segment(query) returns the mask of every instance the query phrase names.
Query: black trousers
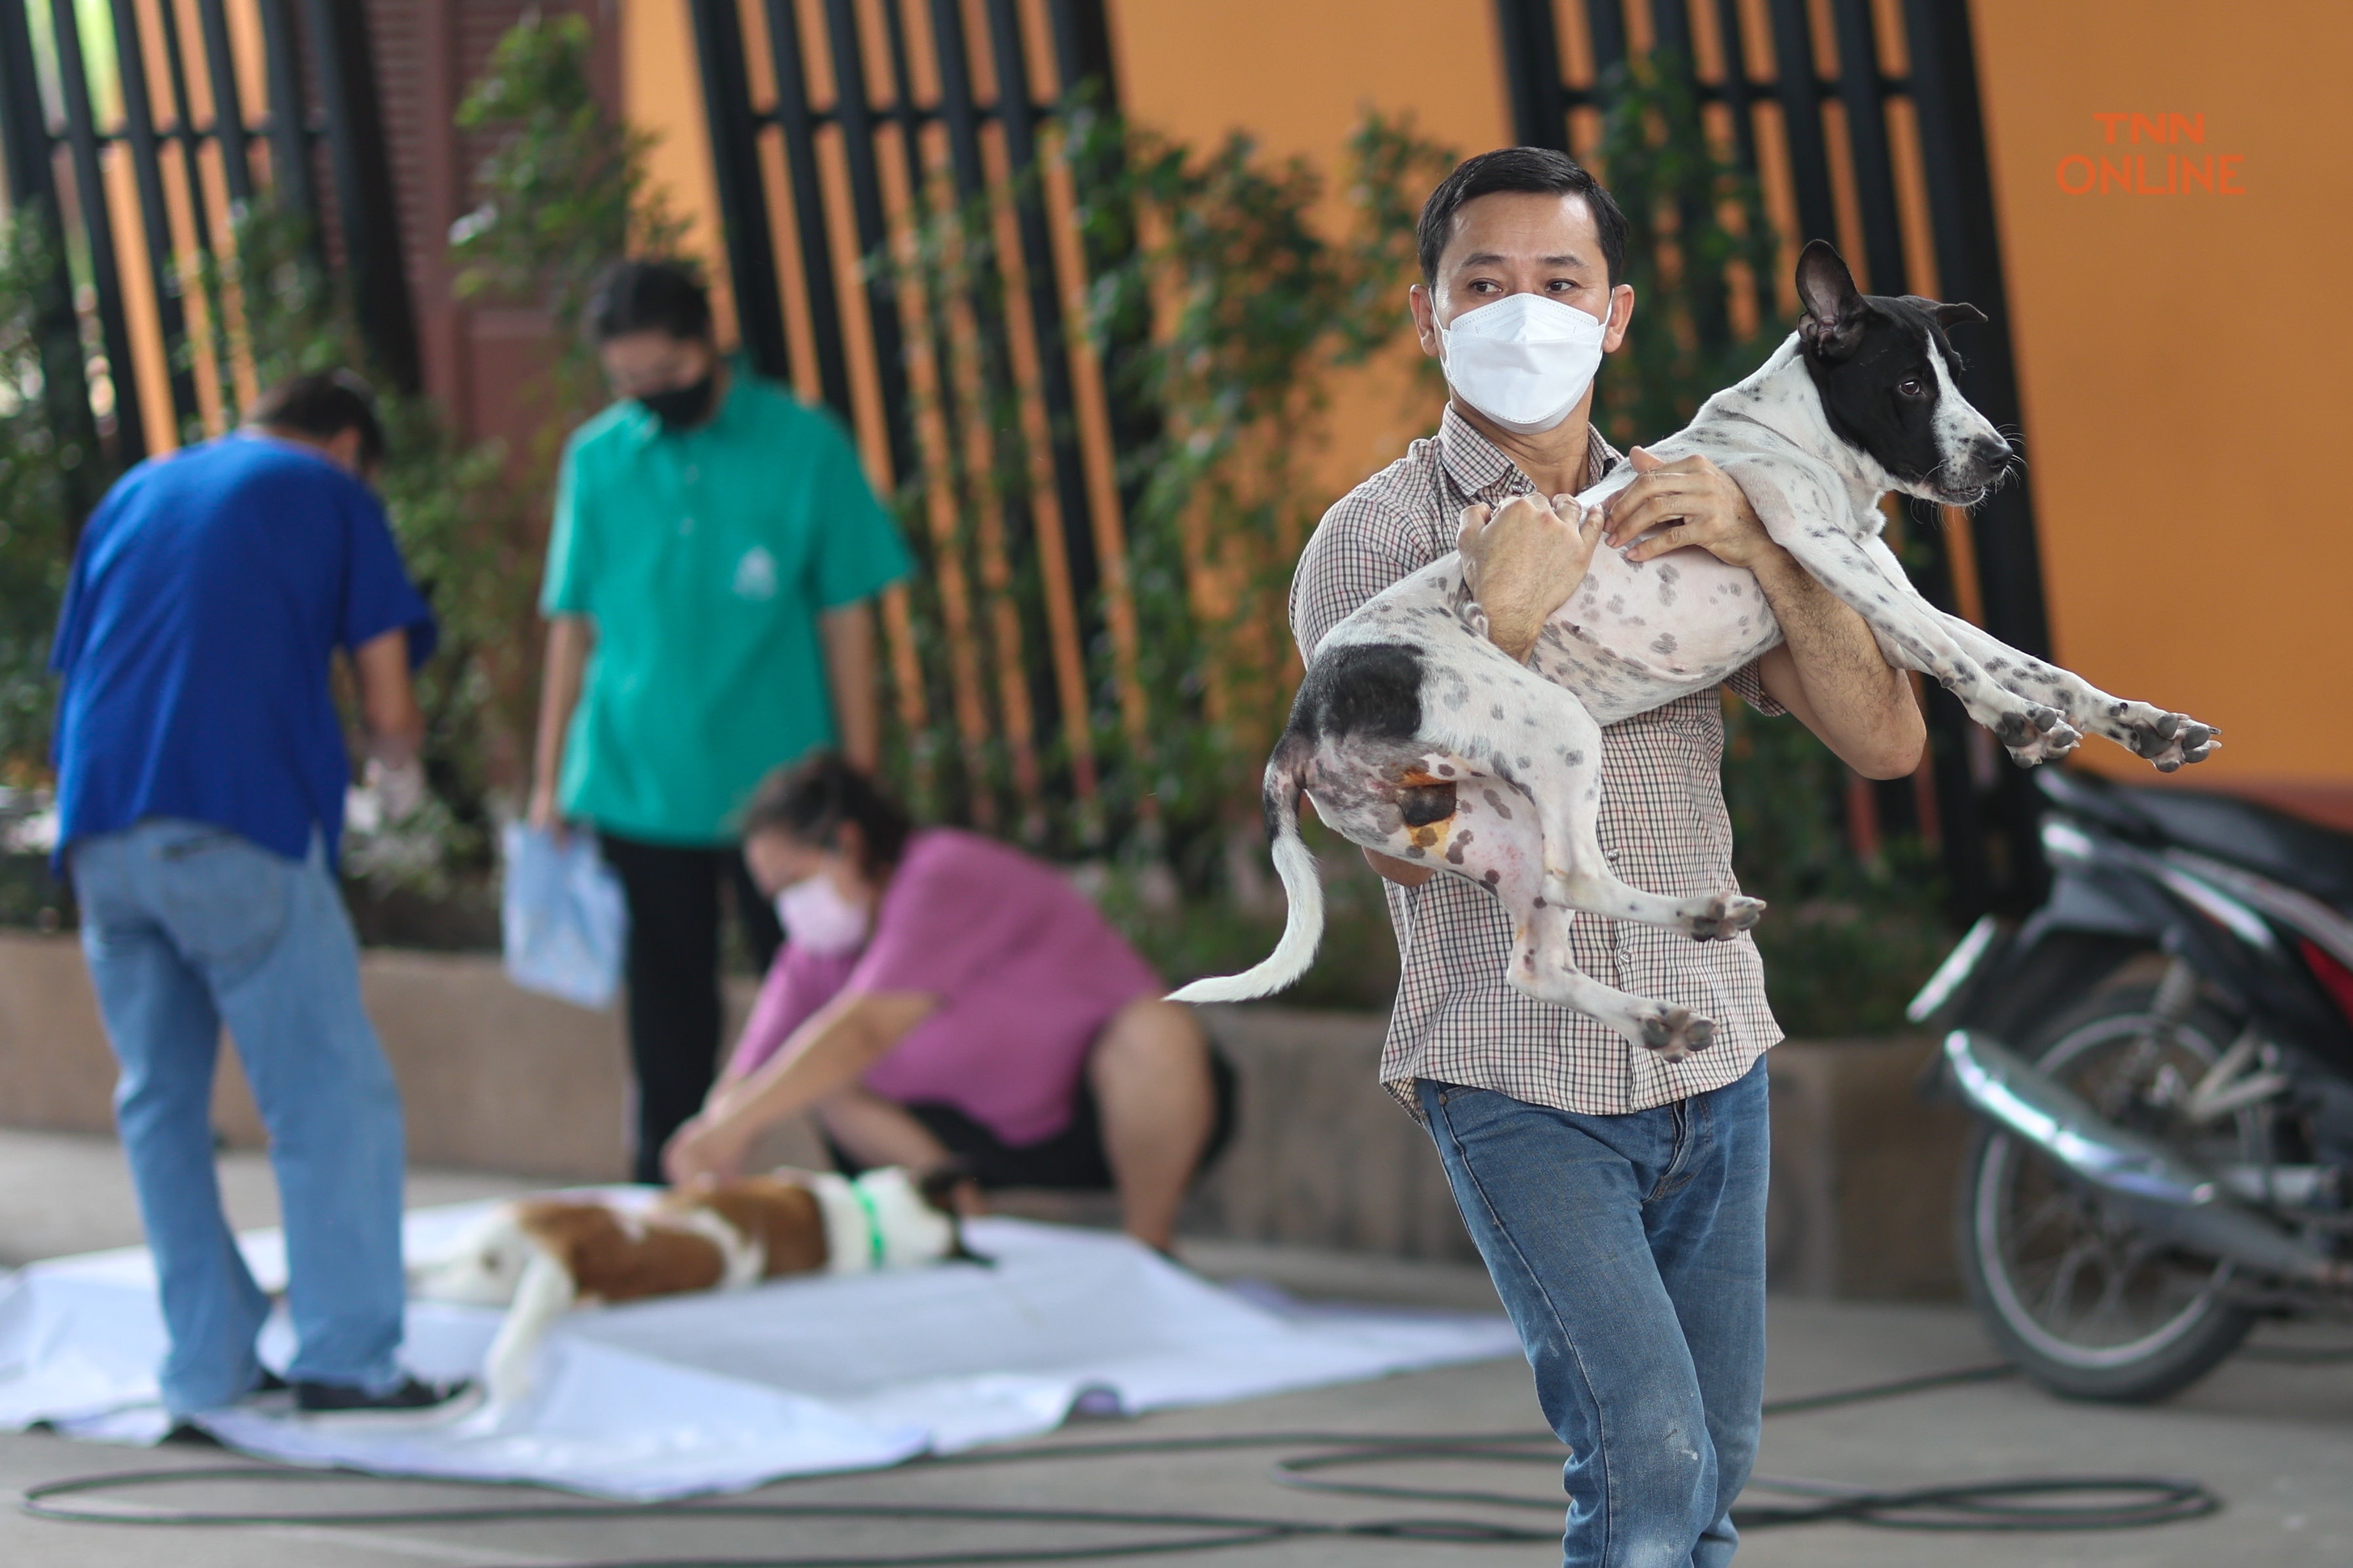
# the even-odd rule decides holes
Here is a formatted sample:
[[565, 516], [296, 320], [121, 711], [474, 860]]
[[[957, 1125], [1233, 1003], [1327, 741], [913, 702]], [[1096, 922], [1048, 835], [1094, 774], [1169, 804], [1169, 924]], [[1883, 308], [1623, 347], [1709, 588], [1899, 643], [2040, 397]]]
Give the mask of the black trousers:
[[628, 1027], [637, 1091], [634, 1176], [638, 1182], [660, 1183], [659, 1153], [673, 1131], [699, 1111], [715, 1076], [723, 1024], [720, 963], [723, 887], [754, 965], [764, 974], [782, 943], [783, 934], [772, 904], [754, 884], [738, 849], [659, 846], [599, 833], [601, 853], [622, 884], [629, 918], [628, 951]]

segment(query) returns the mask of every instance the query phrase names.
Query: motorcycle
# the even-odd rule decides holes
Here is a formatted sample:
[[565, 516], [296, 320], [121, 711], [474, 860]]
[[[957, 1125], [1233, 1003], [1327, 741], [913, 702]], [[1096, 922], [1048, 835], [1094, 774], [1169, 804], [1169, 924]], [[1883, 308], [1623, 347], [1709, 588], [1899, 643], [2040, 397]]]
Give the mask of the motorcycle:
[[1988, 917], [1964, 937], [1910, 1005], [1914, 1022], [1947, 1026], [1940, 1074], [1977, 1117], [1958, 1193], [1958, 1247], [1970, 1294], [1996, 1343], [2029, 1375], [2061, 1395], [2128, 1403], [2160, 1400], [2202, 1376], [2240, 1345], [2260, 1318], [2353, 1312], [2353, 838], [2234, 797], [2117, 784], [2050, 768], [2037, 777], [2047, 804], [2039, 832], [2053, 879], [2045, 903], [2013, 931]]

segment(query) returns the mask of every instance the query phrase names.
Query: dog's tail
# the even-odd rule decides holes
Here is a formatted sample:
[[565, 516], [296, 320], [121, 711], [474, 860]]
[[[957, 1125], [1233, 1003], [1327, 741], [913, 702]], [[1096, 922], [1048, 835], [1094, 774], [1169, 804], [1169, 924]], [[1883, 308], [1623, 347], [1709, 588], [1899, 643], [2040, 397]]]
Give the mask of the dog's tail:
[[484, 1381], [490, 1403], [504, 1408], [527, 1397], [535, 1385], [537, 1352], [550, 1326], [576, 1303], [577, 1287], [569, 1268], [535, 1238], [512, 1304], [486, 1355]]
[[1245, 1001], [1272, 994], [1295, 983], [1312, 964], [1324, 928], [1324, 905], [1314, 860], [1300, 836], [1298, 812], [1305, 751], [1287, 744], [1278, 746], [1264, 774], [1262, 803], [1273, 862], [1289, 903], [1284, 931], [1275, 950], [1265, 961], [1240, 974], [1197, 980], [1172, 994], [1170, 1000], [1190, 1003]]

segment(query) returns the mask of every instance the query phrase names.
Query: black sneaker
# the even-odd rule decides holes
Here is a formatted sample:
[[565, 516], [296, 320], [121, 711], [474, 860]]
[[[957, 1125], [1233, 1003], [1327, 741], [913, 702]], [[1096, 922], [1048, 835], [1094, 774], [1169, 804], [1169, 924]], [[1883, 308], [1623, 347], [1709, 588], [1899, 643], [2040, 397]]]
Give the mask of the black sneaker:
[[480, 1387], [470, 1379], [448, 1384], [428, 1383], [411, 1376], [391, 1389], [374, 1394], [353, 1386], [304, 1381], [294, 1384], [296, 1411], [311, 1422], [379, 1426], [424, 1426], [458, 1418], [481, 1404]]

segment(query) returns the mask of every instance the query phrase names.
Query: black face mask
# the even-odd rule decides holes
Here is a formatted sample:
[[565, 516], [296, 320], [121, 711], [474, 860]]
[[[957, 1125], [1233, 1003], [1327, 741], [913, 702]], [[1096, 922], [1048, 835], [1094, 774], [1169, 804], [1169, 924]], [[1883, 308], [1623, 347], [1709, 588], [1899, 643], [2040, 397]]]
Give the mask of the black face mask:
[[695, 383], [640, 395], [637, 400], [659, 421], [666, 430], [676, 432], [702, 424], [712, 414], [716, 381], [715, 369]]

